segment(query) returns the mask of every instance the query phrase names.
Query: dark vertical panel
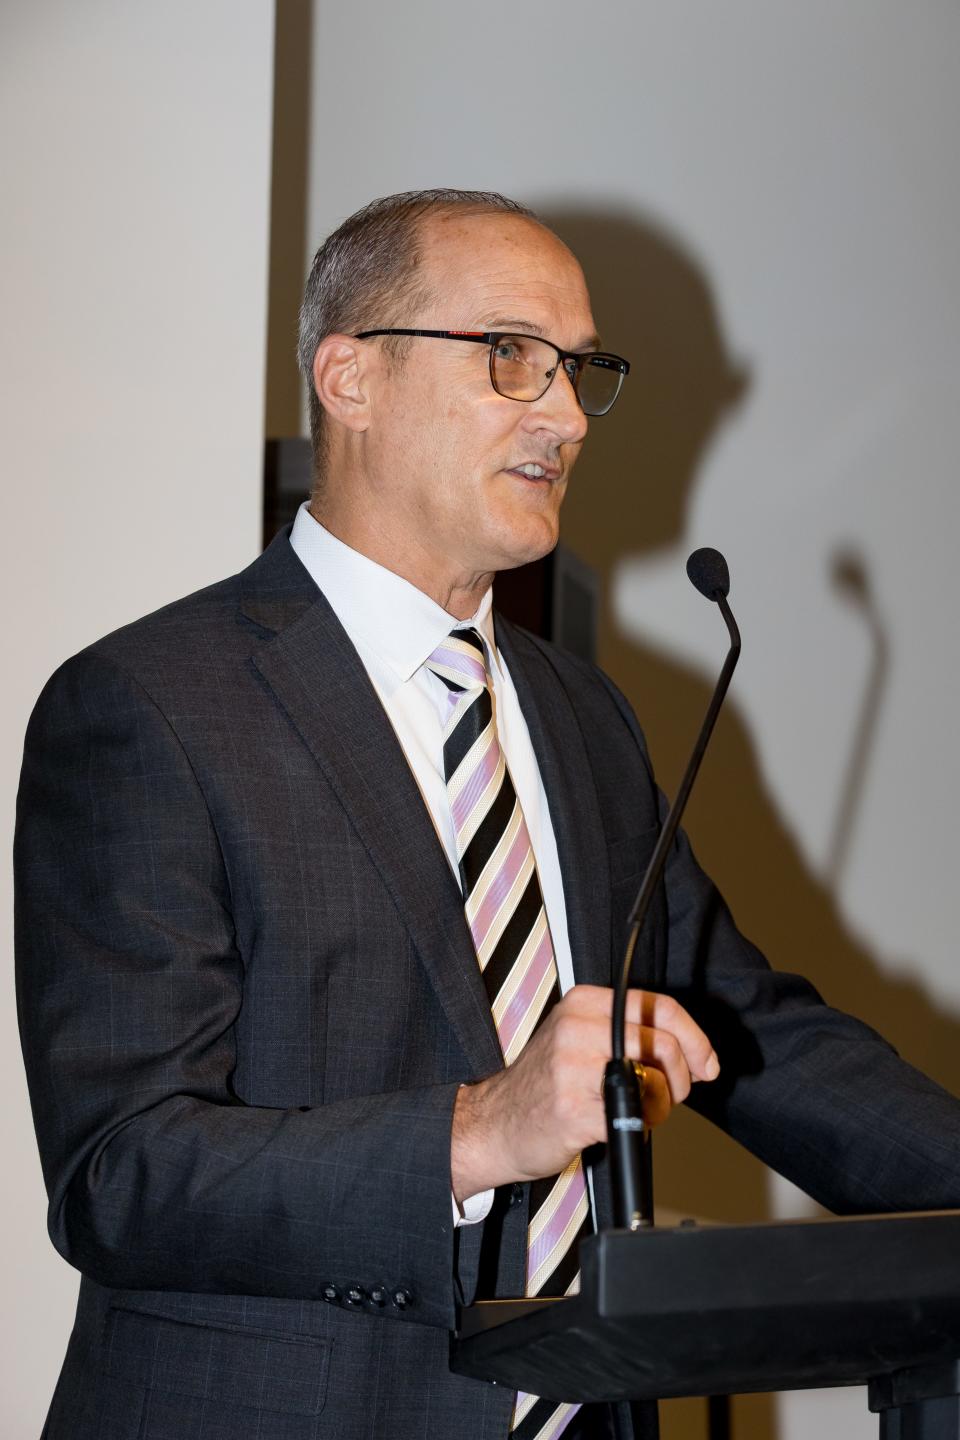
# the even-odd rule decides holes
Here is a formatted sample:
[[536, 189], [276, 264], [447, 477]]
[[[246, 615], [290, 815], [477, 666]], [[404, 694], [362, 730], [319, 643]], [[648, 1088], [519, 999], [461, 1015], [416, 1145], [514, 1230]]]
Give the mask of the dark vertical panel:
[[312, 0], [278, 0], [276, 11], [273, 126], [265, 412], [266, 436], [294, 436], [300, 434], [300, 382], [295, 359], [297, 319], [308, 259], [306, 238], [313, 13]]

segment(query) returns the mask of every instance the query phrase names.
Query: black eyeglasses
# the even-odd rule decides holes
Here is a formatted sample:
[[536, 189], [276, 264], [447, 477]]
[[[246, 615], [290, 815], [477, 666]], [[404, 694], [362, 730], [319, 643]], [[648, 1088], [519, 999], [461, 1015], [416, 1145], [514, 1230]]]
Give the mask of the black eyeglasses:
[[362, 339], [388, 335], [455, 340], [490, 346], [489, 367], [491, 384], [496, 392], [506, 398], [529, 403], [540, 399], [546, 392], [560, 367], [564, 368], [585, 415], [595, 417], [608, 413], [618, 397], [624, 377], [629, 373], [630, 365], [624, 358], [605, 352], [569, 353], [547, 340], [529, 335], [508, 333], [393, 328], [368, 330], [352, 337]]

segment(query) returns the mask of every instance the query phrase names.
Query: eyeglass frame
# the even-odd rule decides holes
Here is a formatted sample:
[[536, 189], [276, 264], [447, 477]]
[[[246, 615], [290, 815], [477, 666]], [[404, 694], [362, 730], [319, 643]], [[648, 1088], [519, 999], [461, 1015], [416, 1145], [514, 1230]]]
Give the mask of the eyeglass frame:
[[[611, 361], [615, 363], [604, 368], [615, 368], [619, 375], [619, 384], [609, 405], [589, 418], [598, 418], [609, 413], [619, 396], [623, 380], [630, 372], [630, 363], [622, 357], [609, 352], [599, 351], [573, 352], [564, 350], [545, 337], [517, 332], [491, 332], [397, 328], [367, 330], [351, 337], [360, 340], [382, 336], [448, 339], [488, 345], [490, 349], [489, 362], [490, 382], [496, 394], [521, 403], [535, 403], [546, 394], [561, 366], [569, 379], [579, 404], [584, 409], [579, 393], [579, 381], [583, 370], [588, 363]], [[502, 339], [519, 338], [537, 341], [554, 349], [558, 357], [558, 363], [540, 394], [529, 399], [505, 394], [497, 386], [493, 377], [495, 347]], [[566, 362], [573, 362], [573, 373]]]

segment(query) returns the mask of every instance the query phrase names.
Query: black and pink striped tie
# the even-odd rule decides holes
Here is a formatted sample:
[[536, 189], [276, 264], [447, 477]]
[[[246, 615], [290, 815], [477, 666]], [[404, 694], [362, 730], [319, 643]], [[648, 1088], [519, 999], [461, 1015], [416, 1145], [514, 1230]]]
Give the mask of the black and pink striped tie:
[[[475, 630], [455, 630], [432, 654], [426, 664], [448, 686], [449, 715], [443, 731], [444, 770], [453, 821], [466, 916], [485, 983], [505, 1064], [510, 1065], [560, 996], [558, 974], [548, 922], [527, 827], [498, 740], [483, 641]], [[531, 1187], [526, 1276], [526, 1295], [558, 1296], [578, 1290], [577, 1244], [589, 1228], [589, 1209], [583, 1165], [578, 1155], [562, 1174], [537, 1181]], [[522, 1392], [517, 1397], [510, 1428], [512, 1440], [556, 1440], [568, 1426], [579, 1406], [553, 1403]]]

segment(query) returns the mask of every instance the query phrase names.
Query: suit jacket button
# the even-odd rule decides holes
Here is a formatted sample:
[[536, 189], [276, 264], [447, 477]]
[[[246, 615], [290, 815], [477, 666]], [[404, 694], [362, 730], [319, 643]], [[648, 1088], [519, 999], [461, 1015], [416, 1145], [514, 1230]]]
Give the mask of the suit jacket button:
[[321, 1294], [324, 1301], [332, 1304], [339, 1303], [342, 1294], [336, 1284], [328, 1283], [321, 1288]]
[[347, 1306], [356, 1307], [362, 1305], [366, 1297], [366, 1292], [360, 1285], [353, 1285], [345, 1292], [344, 1302]]
[[388, 1290], [382, 1285], [378, 1285], [373, 1288], [370, 1293], [370, 1299], [371, 1303], [378, 1307], [382, 1307], [387, 1303], [389, 1296]]
[[392, 1292], [391, 1299], [394, 1307], [401, 1311], [405, 1310], [412, 1302], [412, 1296], [409, 1291], [403, 1288], [398, 1288]]
[[515, 1208], [522, 1204], [524, 1196], [524, 1192], [523, 1185], [519, 1183], [514, 1183], [511, 1187], [509, 1202], [510, 1208]]

